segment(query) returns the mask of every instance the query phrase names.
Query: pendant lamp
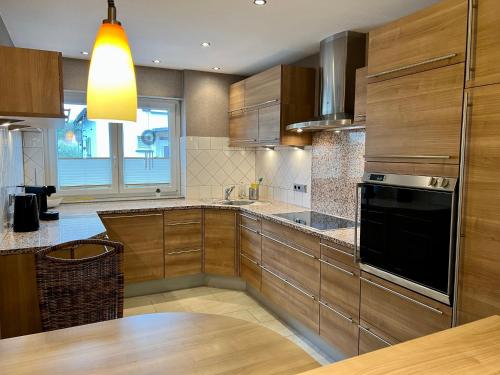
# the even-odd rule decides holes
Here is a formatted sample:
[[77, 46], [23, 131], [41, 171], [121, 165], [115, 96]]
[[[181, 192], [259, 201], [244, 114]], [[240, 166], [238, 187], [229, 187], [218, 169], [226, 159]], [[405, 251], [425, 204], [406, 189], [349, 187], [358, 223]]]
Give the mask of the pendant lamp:
[[116, 11], [114, 0], [108, 0], [108, 18], [104, 20], [98, 32], [92, 53], [88, 78], [87, 95], [87, 117], [91, 120], [105, 120], [117, 122], [136, 121], [137, 111], [137, 92], [134, 65], [126, 34], [120, 22], [116, 20]]

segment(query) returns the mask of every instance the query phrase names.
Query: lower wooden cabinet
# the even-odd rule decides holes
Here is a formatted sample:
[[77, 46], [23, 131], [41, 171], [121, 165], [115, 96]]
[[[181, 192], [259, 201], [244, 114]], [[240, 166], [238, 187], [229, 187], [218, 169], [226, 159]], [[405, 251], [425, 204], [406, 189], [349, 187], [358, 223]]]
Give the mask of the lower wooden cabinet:
[[204, 220], [204, 225], [205, 265], [204, 269], [205, 273], [224, 276], [235, 276], [236, 262], [236, 217], [237, 211], [233, 210], [213, 209], [205, 209]]
[[165, 255], [165, 278], [181, 276], [185, 276], [198, 274], [202, 272], [202, 250], [200, 249], [198, 250], [192, 250], [182, 251], [171, 253]]
[[164, 252], [163, 229], [163, 213], [150, 212], [152, 213], [129, 214], [123, 215], [103, 215], [101, 218], [106, 229], [108, 236], [111, 240], [120, 242], [124, 244], [124, 251], [123, 272], [126, 283], [146, 281], [160, 279], [164, 278]]
[[240, 277], [246, 281], [250, 285], [257, 290], [261, 290], [261, 279], [262, 271], [260, 266], [258, 262], [252, 259], [241, 252], [240, 257]]
[[366, 273], [362, 272], [361, 281], [360, 320], [366, 322], [384, 334], [385, 338], [392, 338], [398, 342], [402, 342], [443, 330], [451, 327], [452, 319], [452, 309], [448, 306]]
[[346, 358], [358, 355], [358, 326], [357, 322], [329, 306], [321, 302], [320, 303], [320, 336], [324, 338], [329, 343]]
[[247, 227], [242, 224], [240, 227], [240, 251], [245, 254], [252, 259], [260, 263], [261, 261], [261, 236], [258, 230]]
[[359, 325], [359, 343], [358, 347], [359, 355], [361, 355], [369, 352], [388, 347], [392, 344], [391, 343], [372, 332], [370, 328]]

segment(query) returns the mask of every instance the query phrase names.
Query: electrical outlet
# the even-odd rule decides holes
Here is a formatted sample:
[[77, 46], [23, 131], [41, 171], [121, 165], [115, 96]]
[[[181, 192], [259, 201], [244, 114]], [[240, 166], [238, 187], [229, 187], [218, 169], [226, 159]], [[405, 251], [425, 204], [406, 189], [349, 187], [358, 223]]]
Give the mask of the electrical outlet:
[[306, 193], [307, 191], [307, 185], [295, 184], [294, 183], [294, 188], [293, 190], [297, 192]]

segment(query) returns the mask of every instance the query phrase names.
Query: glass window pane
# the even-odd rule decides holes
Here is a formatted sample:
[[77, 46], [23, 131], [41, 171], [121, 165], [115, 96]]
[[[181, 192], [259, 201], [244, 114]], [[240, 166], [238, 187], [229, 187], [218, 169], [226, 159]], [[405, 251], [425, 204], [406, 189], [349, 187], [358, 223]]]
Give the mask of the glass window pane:
[[171, 160], [170, 156], [171, 148], [171, 142], [169, 128], [169, 114], [168, 110], [160, 110], [154, 109], [142, 108], [137, 111], [137, 123], [123, 123], [123, 177], [125, 185], [152, 185], [167, 184], [171, 183]]
[[85, 105], [65, 104], [65, 111], [68, 115], [68, 120], [63, 128], [57, 130], [57, 159], [58, 181], [60, 187], [97, 186], [112, 186], [112, 160], [110, 156], [110, 141], [109, 126], [106, 121], [99, 121], [95, 122], [87, 119], [87, 111]]

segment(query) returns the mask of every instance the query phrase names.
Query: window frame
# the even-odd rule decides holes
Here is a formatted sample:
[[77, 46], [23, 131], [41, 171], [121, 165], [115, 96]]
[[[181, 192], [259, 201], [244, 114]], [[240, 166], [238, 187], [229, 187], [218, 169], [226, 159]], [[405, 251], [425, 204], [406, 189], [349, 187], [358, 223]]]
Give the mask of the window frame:
[[[71, 200], [79, 201], [83, 200], [88, 201], [115, 198], [137, 198], [154, 196], [157, 188], [161, 189], [161, 195], [165, 197], [180, 197], [181, 169], [180, 141], [181, 133], [181, 100], [161, 97], [138, 96], [138, 108], [167, 109], [174, 112], [174, 116], [169, 116], [169, 135], [171, 147], [170, 155], [171, 159], [171, 184], [138, 185], [134, 188], [126, 185], [123, 178], [124, 159], [123, 140], [123, 128], [122, 123], [109, 122], [110, 140], [110, 156], [112, 160], [112, 183], [109, 188], [93, 187], [73, 187], [61, 189], [58, 181], [57, 160], [57, 129], [47, 129], [44, 135], [48, 141], [45, 143], [47, 172], [46, 177], [49, 183], [57, 187], [57, 195], [67, 197], [66, 201]], [[86, 105], [86, 92], [80, 91], [64, 90], [65, 103]]]

